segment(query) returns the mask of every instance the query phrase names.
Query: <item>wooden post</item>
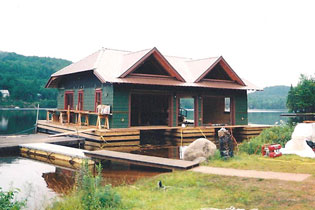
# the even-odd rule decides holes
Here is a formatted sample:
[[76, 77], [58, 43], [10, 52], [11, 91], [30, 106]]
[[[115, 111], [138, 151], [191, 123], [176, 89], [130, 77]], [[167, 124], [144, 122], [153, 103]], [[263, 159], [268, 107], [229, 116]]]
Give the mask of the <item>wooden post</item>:
[[[75, 114], [75, 124], [79, 123], [78, 122], [78, 114]], [[76, 105], [76, 111], [78, 111], [78, 105]]]
[[109, 122], [108, 115], [105, 115], [105, 123], [104, 127], [107, 129], [109, 129]]
[[70, 105], [68, 105], [67, 116], [67, 121], [69, 125], [70, 123]]
[[88, 114], [85, 114], [85, 125], [88, 126], [89, 126], [89, 121]]
[[37, 110], [36, 120], [35, 129], [35, 133], [37, 133], [38, 120], [39, 116], [39, 105], [38, 103]]
[[63, 124], [63, 114], [64, 113], [60, 112], [59, 120], [60, 124], [64, 125]]

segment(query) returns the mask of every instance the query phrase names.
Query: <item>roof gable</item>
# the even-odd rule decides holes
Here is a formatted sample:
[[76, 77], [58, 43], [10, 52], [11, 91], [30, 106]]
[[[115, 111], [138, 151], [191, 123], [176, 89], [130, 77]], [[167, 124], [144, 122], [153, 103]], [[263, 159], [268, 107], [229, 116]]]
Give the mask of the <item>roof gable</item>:
[[83, 59], [66, 67], [51, 75], [46, 87], [57, 87], [62, 78], [67, 75], [90, 71], [103, 83], [114, 83], [162, 85], [171, 86], [194, 87], [238, 89], [258, 89], [258, 88], [239, 77], [232, 69], [222, 57], [214, 57], [203, 59], [194, 60], [190, 58], [186, 58], [173, 56], [164, 56], [155, 48], [134, 52], [102, 48], [102, 49]]
[[[137, 60], [133, 59], [135, 62], [125, 71], [118, 77], [120, 78], [124, 78], [130, 75], [134, 74], [151, 75], [168, 76], [173, 77], [180, 81], [184, 82], [185, 81], [183, 78], [174, 68], [167, 60], [157, 49], [158, 48], [153, 48], [153, 49], [149, 51], [145, 54], [139, 59]], [[123, 61], [128, 63], [128, 60]], [[128, 58], [129, 55], [125, 56]], [[152, 69], [149, 68], [151, 65]], [[130, 61], [129, 64], [131, 63]]]
[[224, 59], [221, 55], [212, 65], [197, 78], [194, 82], [199, 82], [202, 80], [209, 80], [228, 81], [233, 81], [241, 85], [245, 86], [245, 84], [241, 79], [233, 70]]

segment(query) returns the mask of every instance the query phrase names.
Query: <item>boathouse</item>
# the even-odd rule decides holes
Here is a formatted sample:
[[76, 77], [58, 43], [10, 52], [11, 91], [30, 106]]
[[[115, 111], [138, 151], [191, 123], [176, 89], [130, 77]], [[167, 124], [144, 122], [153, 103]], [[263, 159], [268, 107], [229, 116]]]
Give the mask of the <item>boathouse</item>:
[[[45, 88], [58, 88], [58, 109], [63, 110], [69, 109], [96, 112], [97, 106], [102, 104], [110, 106], [109, 128], [126, 128], [138, 126], [164, 126], [175, 127], [188, 122], [193, 126], [218, 125], [248, 125], [247, 102], [247, 90], [257, 89], [256, 87], [240, 78], [233, 70], [223, 57], [212, 57], [204, 59], [194, 59], [172, 56], [165, 56], [156, 48], [134, 52], [103, 48], [81, 60], [66, 67], [52, 74]], [[184, 114], [185, 110], [181, 106], [182, 100], [188, 98], [194, 101], [193, 120], [186, 120]]]

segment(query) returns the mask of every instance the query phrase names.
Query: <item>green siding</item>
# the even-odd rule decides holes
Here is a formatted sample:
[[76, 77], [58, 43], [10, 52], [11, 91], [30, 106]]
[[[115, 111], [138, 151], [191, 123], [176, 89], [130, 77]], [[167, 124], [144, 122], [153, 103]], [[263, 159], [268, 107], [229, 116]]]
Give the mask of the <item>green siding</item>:
[[[248, 124], [247, 103], [247, 92], [242, 90], [234, 90], [202, 89], [184, 88], [143, 86], [132, 86], [115, 84], [115, 85], [108, 83], [103, 84], [91, 73], [83, 73], [75, 75], [69, 75], [59, 83], [57, 100], [57, 109], [64, 109], [64, 95], [65, 91], [74, 91], [74, 108], [78, 102], [78, 90], [84, 90], [84, 110], [94, 111], [95, 107], [95, 89], [102, 88], [102, 104], [111, 105], [111, 110], [113, 115], [109, 117], [110, 128], [127, 128], [129, 125], [129, 104], [130, 94], [132, 90], [157, 90], [167, 92], [172, 95], [173, 107], [173, 117], [172, 115], [173, 126], [177, 126], [176, 122], [177, 118], [176, 114], [178, 109], [176, 101], [179, 99], [173, 96], [176, 95], [184, 95], [186, 94], [199, 97], [195, 97], [198, 103], [198, 125], [202, 125], [201, 119], [202, 117], [201, 109], [202, 105], [202, 101], [200, 96], [206, 95], [211, 96], [220, 96], [231, 97], [234, 99], [235, 107], [235, 125], [244, 125]], [[96, 120], [96, 117], [90, 117], [90, 123], [94, 124]]]
[[112, 112], [113, 112], [111, 128], [125, 128], [129, 127], [129, 101], [130, 93], [129, 89], [119, 88], [118, 86], [114, 86], [113, 103], [113, 107]]
[[[57, 109], [64, 109], [64, 95], [66, 91], [74, 91], [74, 109], [78, 102], [78, 91], [83, 89], [83, 109], [87, 111], [95, 111], [95, 89], [102, 89], [102, 104], [109, 105], [113, 108], [113, 88], [112, 84], [102, 84], [93, 74], [89, 73], [83, 73], [76, 75], [70, 75], [65, 78], [67, 79], [62, 80], [59, 84], [57, 100]], [[97, 116], [90, 116], [89, 118], [90, 124], [95, 124]], [[109, 119], [110, 127], [112, 123], [112, 115]]]
[[202, 121], [202, 110], [201, 109], [202, 105], [202, 101], [201, 97], [196, 97], [198, 101], [198, 120], [197, 118], [198, 122], [198, 126], [201, 126], [203, 122]]
[[234, 98], [235, 102], [235, 124], [238, 125], [247, 125], [248, 123], [248, 113], [247, 96], [247, 92], [245, 91], [241, 91], [243, 92], [239, 92]]
[[173, 110], [173, 125], [174, 127], [177, 126], [177, 115], [176, 117], [177, 109], [178, 109], [177, 106], [177, 98], [173, 97], [172, 96], [173, 100], [172, 98], [173, 102], [173, 108], [172, 106]]

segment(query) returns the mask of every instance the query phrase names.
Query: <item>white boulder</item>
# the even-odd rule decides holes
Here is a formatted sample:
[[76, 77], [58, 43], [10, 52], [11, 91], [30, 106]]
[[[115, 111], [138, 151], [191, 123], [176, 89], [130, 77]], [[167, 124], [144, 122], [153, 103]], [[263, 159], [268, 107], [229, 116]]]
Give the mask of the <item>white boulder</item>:
[[207, 139], [203, 138], [199, 138], [193, 142], [185, 149], [184, 154], [184, 160], [195, 161], [201, 162], [208, 159], [209, 157], [214, 155], [217, 148], [216, 149], [216, 145]]

